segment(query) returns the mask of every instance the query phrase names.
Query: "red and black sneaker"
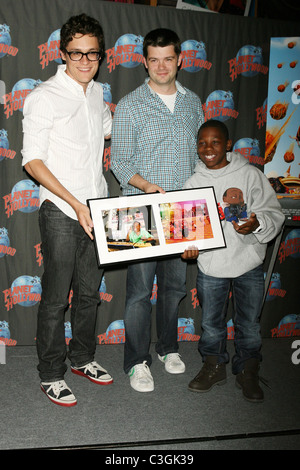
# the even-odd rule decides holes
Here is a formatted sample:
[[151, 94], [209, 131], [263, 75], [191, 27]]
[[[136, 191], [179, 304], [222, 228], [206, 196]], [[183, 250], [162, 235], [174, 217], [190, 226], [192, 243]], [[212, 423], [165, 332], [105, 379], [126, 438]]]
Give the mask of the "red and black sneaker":
[[94, 383], [98, 384], [103, 385], [111, 384], [113, 381], [113, 379], [104, 368], [103, 368], [95, 361], [93, 361], [81, 367], [79, 367], [71, 366], [71, 371], [75, 374], [83, 376], [87, 378]]
[[77, 400], [68, 386], [64, 380], [49, 382], [41, 382], [41, 389], [48, 397], [52, 402], [58, 405], [62, 406], [69, 407], [73, 406], [77, 404]]

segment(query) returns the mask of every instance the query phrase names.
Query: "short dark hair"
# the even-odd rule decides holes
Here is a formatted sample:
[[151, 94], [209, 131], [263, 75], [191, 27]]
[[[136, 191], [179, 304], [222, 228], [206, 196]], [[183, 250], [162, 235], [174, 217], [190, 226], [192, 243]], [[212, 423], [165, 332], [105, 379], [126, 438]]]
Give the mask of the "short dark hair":
[[158, 28], [149, 32], [145, 37], [143, 44], [143, 54], [145, 59], [147, 59], [148, 53], [148, 46], [159, 47], [165, 47], [170, 45], [174, 46], [175, 53], [179, 56], [181, 49], [181, 43], [179, 38], [177, 34], [173, 31], [169, 29], [162, 28]]
[[76, 16], [71, 17], [62, 27], [60, 33], [60, 50], [65, 53], [67, 49], [68, 44], [73, 39], [76, 34], [89, 35], [93, 36], [97, 38], [99, 43], [99, 50], [101, 58], [103, 59], [105, 54], [105, 47], [103, 30], [99, 22], [95, 19], [88, 16], [84, 13]]
[[212, 127], [218, 128], [222, 133], [225, 138], [226, 141], [230, 140], [229, 139], [229, 134], [227, 126], [221, 121], [211, 119], [203, 123], [199, 129], [198, 134], [198, 141], [199, 137], [200, 131], [205, 128]]

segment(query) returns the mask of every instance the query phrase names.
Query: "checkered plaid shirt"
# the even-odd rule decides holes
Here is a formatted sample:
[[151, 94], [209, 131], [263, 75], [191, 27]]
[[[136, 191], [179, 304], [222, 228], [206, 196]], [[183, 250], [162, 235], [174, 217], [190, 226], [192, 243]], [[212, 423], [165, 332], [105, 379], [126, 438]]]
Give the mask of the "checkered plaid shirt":
[[124, 195], [141, 194], [140, 190], [127, 183], [137, 173], [148, 181], [158, 185], [167, 191], [182, 189], [184, 183], [193, 173], [195, 165], [198, 161], [196, 140], [197, 132], [204, 119], [201, 102], [197, 95], [176, 82], [177, 91], [174, 112], [170, 112], [158, 95], [147, 85], [148, 78], [144, 84], [120, 100], [115, 111], [113, 122], [111, 153], [111, 168], [120, 183]]

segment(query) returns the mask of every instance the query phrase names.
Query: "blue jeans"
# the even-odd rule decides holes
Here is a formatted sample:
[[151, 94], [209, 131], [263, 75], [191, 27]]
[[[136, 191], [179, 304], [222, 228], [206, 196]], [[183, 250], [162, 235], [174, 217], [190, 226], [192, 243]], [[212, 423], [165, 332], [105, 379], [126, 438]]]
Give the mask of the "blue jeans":
[[149, 350], [151, 339], [151, 317], [152, 305], [150, 300], [152, 293], [154, 277], [157, 276], [157, 284], [156, 323], [157, 333], [156, 352], [160, 355], [177, 352], [178, 348], [177, 336], [178, 310], [180, 301], [186, 294], [186, 263], [179, 257], [136, 263], [129, 265], [127, 275], [127, 287], [126, 304], [124, 316], [125, 332], [124, 367], [125, 374], [136, 364], [146, 361], [149, 367], [153, 363]]
[[67, 368], [65, 361], [67, 353], [64, 324], [65, 313], [69, 305], [68, 299], [70, 288], [73, 289], [71, 316], [72, 338], [69, 344], [69, 357], [73, 365], [80, 366], [93, 360], [96, 346], [95, 329], [98, 305], [100, 301], [99, 288], [103, 272], [98, 265], [96, 257], [94, 244], [83, 230], [78, 221], [68, 217], [51, 202], [45, 201], [42, 205], [39, 212], [39, 219], [42, 243], [44, 271], [42, 279], [42, 294], [38, 312], [37, 333], [37, 350], [39, 361], [38, 369], [42, 381], [62, 380]]
[[237, 374], [243, 370], [245, 361], [251, 358], [256, 358], [261, 360], [260, 347], [261, 349], [261, 340], [259, 319], [262, 306], [264, 291], [264, 278], [262, 264], [256, 268], [236, 278], [218, 278], [205, 275], [198, 268], [197, 283], [197, 291], [200, 304], [202, 308], [202, 333], [198, 345], [198, 349], [204, 361], [206, 356], [210, 355], [218, 356], [218, 362], [229, 362], [229, 356], [226, 349], [227, 335], [227, 330], [226, 317], [230, 291], [232, 292], [234, 333], [235, 354], [232, 360], [232, 370], [233, 374]]

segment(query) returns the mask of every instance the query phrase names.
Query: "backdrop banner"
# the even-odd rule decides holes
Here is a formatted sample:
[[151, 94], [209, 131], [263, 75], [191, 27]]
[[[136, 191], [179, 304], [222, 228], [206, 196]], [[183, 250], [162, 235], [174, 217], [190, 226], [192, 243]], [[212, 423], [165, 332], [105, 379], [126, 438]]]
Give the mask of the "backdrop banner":
[[[183, 57], [182, 66], [177, 79], [201, 97], [206, 120], [213, 118], [226, 122], [235, 148], [252, 164], [264, 171], [264, 163], [270, 44], [271, 37], [299, 37], [299, 24], [271, 20], [189, 11], [166, 7], [156, 7], [90, 0], [1, 0], [0, 7], [0, 275], [0, 340], [10, 346], [35, 344], [37, 310], [41, 294], [41, 279], [43, 272], [43, 260], [38, 222], [39, 187], [21, 167], [22, 131], [22, 112], [25, 98], [30, 91], [54, 74], [61, 61], [59, 52], [60, 28], [69, 17], [84, 12], [98, 19], [104, 28], [106, 56], [96, 80], [102, 84], [105, 98], [113, 114], [119, 100], [142, 83], [147, 75], [142, 62], [142, 49], [143, 39], [147, 32], [158, 27], [174, 29], [180, 37]], [[299, 334], [300, 322], [296, 292], [299, 285], [299, 228], [287, 226], [282, 235], [270, 285], [262, 313], [262, 335], [275, 337]], [[123, 263], [106, 267], [99, 293], [101, 301], [98, 314], [97, 344], [124, 343], [124, 328], [123, 317], [127, 268]], [[201, 311], [196, 294], [196, 262], [188, 264], [187, 281], [187, 295], [180, 305], [178, 325], [178, 337], [180, 341], [197, 341], [200, 334]], [[121, 196], [119, 185], [110, 170], [110, 143], [106, 142], [103, 158], [103, 166], [111, 197]], [[155, 278], [151, 300], [153, 307], [153, 341], [155, 341], [155, 310], [157, 286]], [[72, 334], [68, 309], [65, 319], [66, 342]], [[228, 315], [228, 338], [234, 338], [230, 309]], [[271, 243], [267, 256], [266, 269], [273, 252]], [[299, 160], [299, 148], [295, 145], [295, 155]], [[72, 305], [72, 288], [68, 301]]]

